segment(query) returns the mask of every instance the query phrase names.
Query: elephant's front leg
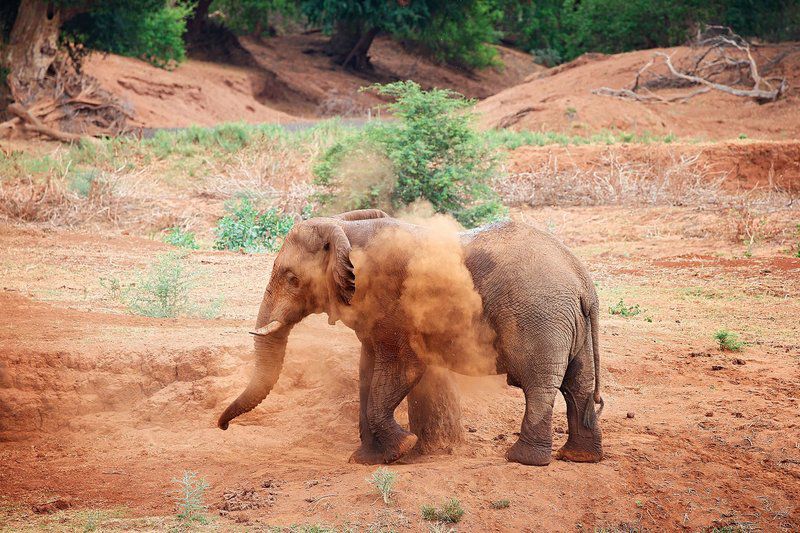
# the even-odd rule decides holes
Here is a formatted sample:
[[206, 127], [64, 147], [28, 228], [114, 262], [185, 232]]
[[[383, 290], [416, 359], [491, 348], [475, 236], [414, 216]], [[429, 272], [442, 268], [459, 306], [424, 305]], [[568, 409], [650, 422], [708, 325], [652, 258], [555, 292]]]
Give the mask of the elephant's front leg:
[[349, 460], [350, 463], [371, 464], [384, 463], [384, 455], [382, 447], [369, 427], [367, 415], [367, 408], [371, 387], [375, 362], [375, 352], [371, 345], [363, 342], [362, 346], [359, 367], [359, 432], [361, 443], [359, 448], [353, 452]]
[[399, 404], [417, 383], [425, 371], [425, 366], [412, 350], [403, 336], [396, 334], [387, 339], [374, 341], [375, 362], [367, 407], [367, 420], [370, 431], [376, 436], [383, 450], [383, 460], [387, 463], [394, 462], [412, 449], [417, 441], [417, 437], [400, 426], [395, 419], [394, 412]]

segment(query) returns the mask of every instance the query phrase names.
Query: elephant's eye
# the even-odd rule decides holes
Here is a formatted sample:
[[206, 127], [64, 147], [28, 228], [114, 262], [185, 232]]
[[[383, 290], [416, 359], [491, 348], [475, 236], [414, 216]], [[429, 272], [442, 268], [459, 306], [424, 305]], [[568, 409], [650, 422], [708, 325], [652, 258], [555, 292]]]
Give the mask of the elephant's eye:
[[291, 271], [287, 271], [285, 276], [287, 281], [290, 285], [294, 287], [298, 287], [299, 285], [299, 280], [296, 275], [292, 272]]

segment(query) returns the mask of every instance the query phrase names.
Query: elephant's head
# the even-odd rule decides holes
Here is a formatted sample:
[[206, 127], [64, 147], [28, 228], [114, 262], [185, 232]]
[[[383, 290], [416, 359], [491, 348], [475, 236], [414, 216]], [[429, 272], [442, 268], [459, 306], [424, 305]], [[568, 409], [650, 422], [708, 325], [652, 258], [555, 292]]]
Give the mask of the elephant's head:
[[225, 431], [231, 420], [257, 406], [269, 393], [279, 378], [290, 329], [310, 313], [328, 312], [331, 323], [335, 322], [340, 307], [349, 305], [355, 291], [355, 276], [350, 257], [351, 245], [344, 226], [351, 221], [387, 217], [385, 213], [375, 210], [351, 211], [333, 218], [316, 218], [299, 223], [289, 232], [274, 263], [270, 279], [263, 297], [254, 330], [255, 370], [250, 382], [244, 392], [228, 406], [218, 420], [218, 426]]

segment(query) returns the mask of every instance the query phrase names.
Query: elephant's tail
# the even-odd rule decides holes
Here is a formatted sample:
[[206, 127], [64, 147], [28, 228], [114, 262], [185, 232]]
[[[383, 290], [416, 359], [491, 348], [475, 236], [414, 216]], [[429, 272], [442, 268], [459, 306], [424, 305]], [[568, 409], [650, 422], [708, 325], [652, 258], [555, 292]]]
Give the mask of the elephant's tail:
[[[589, 429], [593, 428], [597, 420], [603, 411], [604, 403], [600, 393], [600, 361], [599, 338], [599, 304], [595, 296], [593, 303], [586, 309], [585, 302], [581, 301], [584, 305], [584, 312], [588, 311], [588, 323], [591, 336], [591, 348], [593, 356], [593, 360], [595, 383], [593, 396], [589, 398], [585, 410], [583, 423]], [[594, 404], [599, 404], [599, 408], [595, 413]]]

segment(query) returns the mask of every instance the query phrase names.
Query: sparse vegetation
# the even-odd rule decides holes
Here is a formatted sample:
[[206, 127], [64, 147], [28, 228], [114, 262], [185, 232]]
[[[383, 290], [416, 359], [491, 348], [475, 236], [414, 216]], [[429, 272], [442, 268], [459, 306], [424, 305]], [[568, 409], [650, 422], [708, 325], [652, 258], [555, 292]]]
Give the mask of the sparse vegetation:
[[721, 329], [715, 332], [714, 337], [718, 344], [720, 351], [741, 351], [745, 345], [739, 340], [738, 334], [725, 329]]
[[500, 499], [498, 500], [492, 501], [490, 504], [493, 509], [505, 509], [509, 507], [511, 502], [507, 499]]
[[194, 233], [178, 226], [175, 226], [167, 229], [163, 237], [164, 242], [171, 245], [181, 248], [192, 249], [199, 249], [199, 246], [196, 242], [196, 237]]
[[214, 318], [218, 313], [222, 300], [217, 300], [206, 308], [202, 308], [193, 302], [192, 295], [199, 274], [186, 264], [186, 252], [171, 252], [158, 257], [148, 269], [138, 275], [131, 284], [125, 285], [117, 278], [101, 278], [100, 283], [107, 291], [110, 298], [121, 302], [133, 314], [156, 318], [172, 318], [180, 316], [202, 316], [206, 318]]
[[204, 501], [205, 493], [209, 486], [205, 479], [198, 477], [197, 472], [185, 471], [181, 478], [176, 478], [172, 480], [178, 486], [175, 490], [176, 496], [176, 505], [177, 517], [180, 521], [188, 523], [197, 522], [204, 524], [208, 523], [208, 519], [205, 515], [207, 508]]
[[385, 467], [380, 467], [374, 471], [366, 481], [375, 487], [375, 488], [382, 496], [384, 503], [389, 504], [394, 484], [397, 478], [397, 474]]
[[445, 523], [456, 523], [460, 521], [465, 512], [458, 499], [454, 498], [449, 498], [438, 508], [432, 505], [423, 505], [421, 509], [422, 518], [428, 521], [433, 521]]
[[639, 315], [642, 311], [638, 304], [630, 305], [626, 305], [621, 298], [616, 305], [609, 307], [610, 314], [615, 315], [622, 316], [623, 318], [627, 318]]

